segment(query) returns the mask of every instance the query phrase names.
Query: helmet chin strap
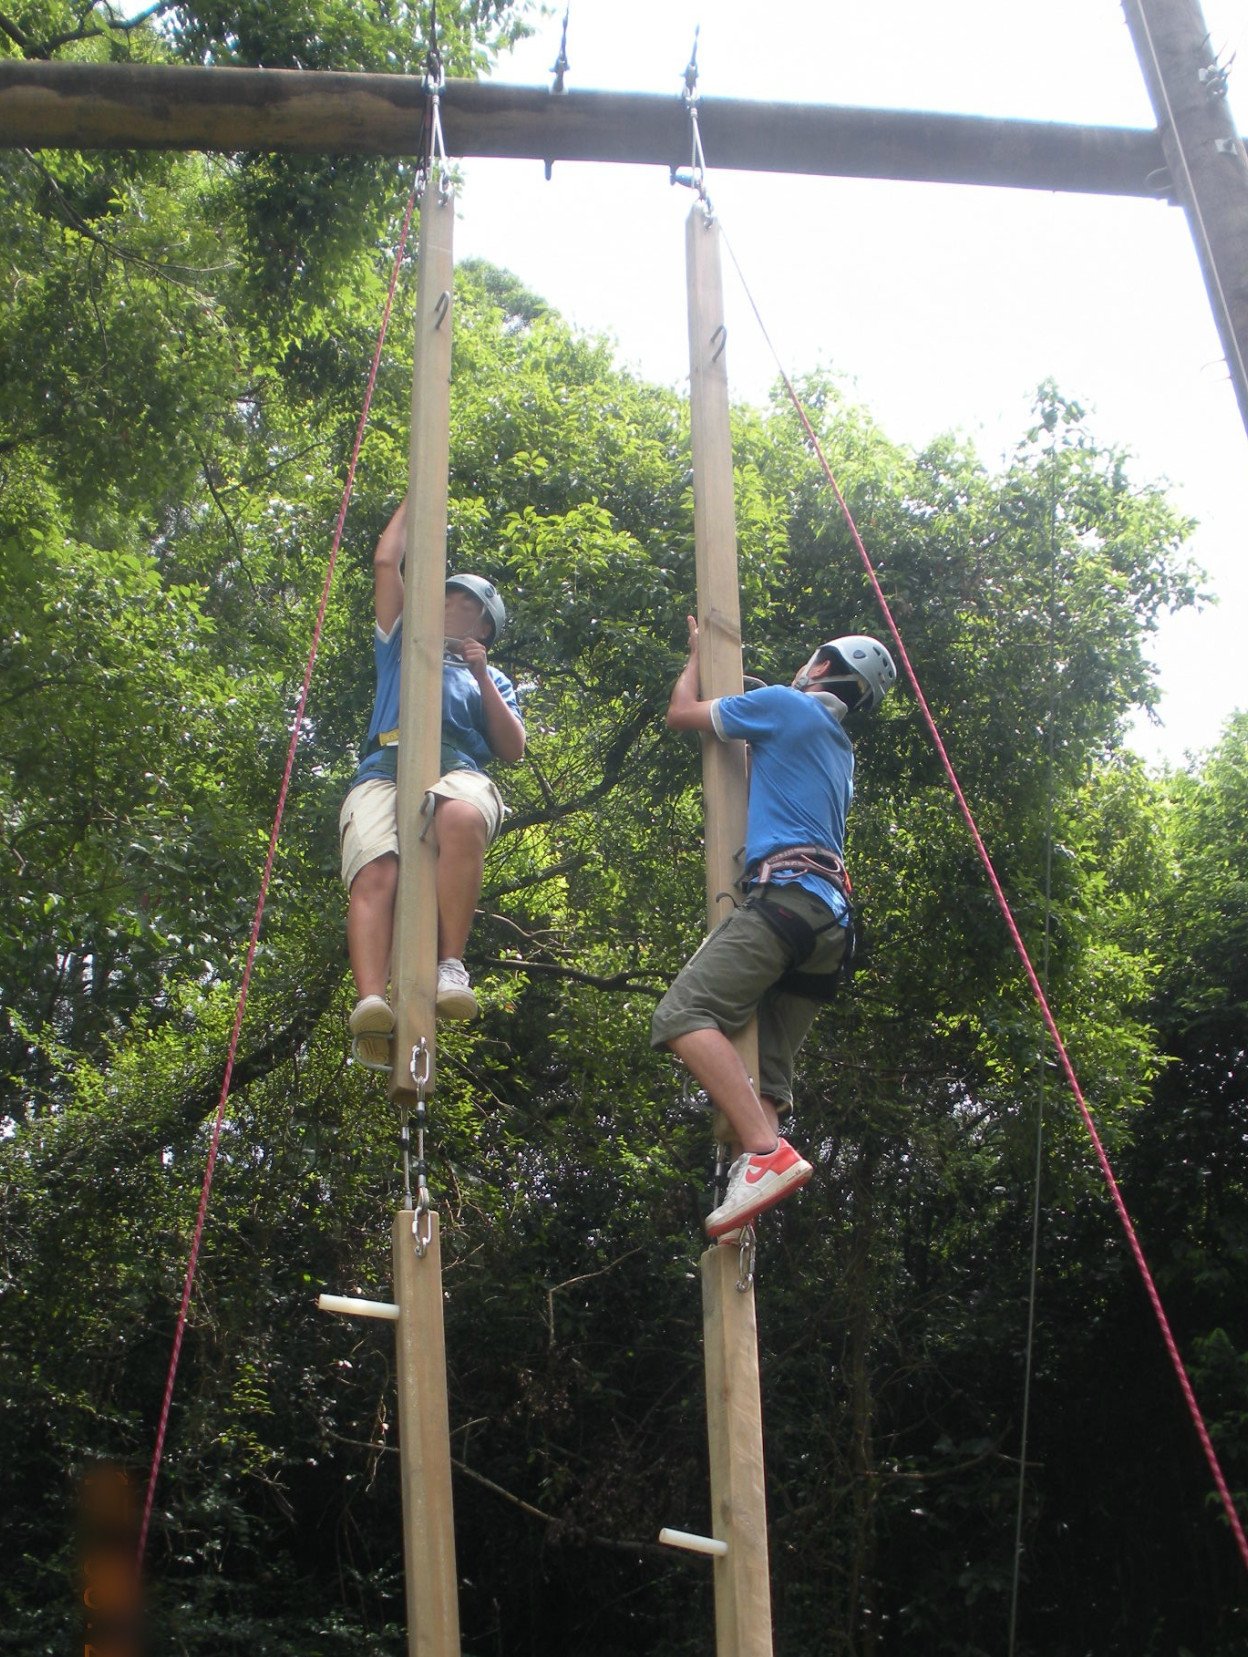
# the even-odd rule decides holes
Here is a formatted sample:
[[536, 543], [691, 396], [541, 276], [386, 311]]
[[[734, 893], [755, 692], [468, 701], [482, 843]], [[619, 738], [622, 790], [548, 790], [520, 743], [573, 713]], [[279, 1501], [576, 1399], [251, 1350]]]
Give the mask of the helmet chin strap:
[[[818, 664], [817, 654], [804, 667], [792, 683], [795, 688], [835, 704], [838, 719], [843, 719], [847, 713], [861, 706], [864, 698], [870, 695], [866, 682], [856, 673], [830, 673], [814, 678], [810, 670]], [[848, 688], [853, 696], [853, 703], [848, 703], [831, 688], [837, 685]]]
[[812, 683], [813, 677], [812, 671], [819, 663], [820, 659], [818, 650], [807, 661], [792, 682], [793, 688], [803, 691]]
[[843, 722], [849, 710], [846, 703], [839, 697], [830, 691], [820, 690], [813, 690], [808, 693], [812, 699], [817, 701], [829, 709], [839, 722]]

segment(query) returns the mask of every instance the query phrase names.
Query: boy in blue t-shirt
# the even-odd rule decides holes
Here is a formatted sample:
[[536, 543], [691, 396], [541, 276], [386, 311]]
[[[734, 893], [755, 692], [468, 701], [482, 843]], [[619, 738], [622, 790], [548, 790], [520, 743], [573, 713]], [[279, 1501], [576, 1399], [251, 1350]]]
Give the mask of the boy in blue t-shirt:
[[[751, 756], [744, 880], [749, 898], [715, 929], [678, 975], [653, 1016], [652, 1046], [667, 1046], [679, 1057], [727, 1119], [743, 1152], [731, 1166], [724, 1200], [705, 1220], [708, 1235], [725, 1240], [811, 1177], [812, 1168], [779, 1133], [780, 1107], [791, 1108], [794, 1060], [821, 1000], [829, 998], [845, 954], [849, 914], [843, 857], [845, 822], [853, 791], [853, 749], [841, 725], [847, 713], [875, 708], [897, 676], [889, 654], [874, 638], [848, 635], [820, 646], [789, 686], [772, 686], [708, 702], [699, 698], [698, 624], [689, 617], [690, 659], [671, 693], [667, 725], [749, 743]], [[757, 1091], [730, 1039], [757, 1016], [760, 1076]]]
[[[504, 811], [502, 798], [483, 768], [493, 757], [512, 764], [524, 755], [525, 733], [511, 681], [488, 663], [487, 651], [507, 620], [504, 605], [493, 585], [478, 575], [456, 575], [448, 579], [445, 596], [441, 776], [432, 789], [437, 860], [438, 953], [437, 1012], [444, 1017], [469, 1019], [479, 1010], [462, 958], [482, 884], [485, 851], [499, 829]], [[401, 569], [406, 541], [406, 498], [378, 539], [374, 557], [376, 695], [364, 753], [341, 810], [342, 878], [350, 893], [346, 937], [358, 999], [349, 1021], [355, 1058], [370, 1068], [389, 1069], [394, 1014], [387, 999], [398, 878], [397, 769], [401, 635], [404, 590]]]

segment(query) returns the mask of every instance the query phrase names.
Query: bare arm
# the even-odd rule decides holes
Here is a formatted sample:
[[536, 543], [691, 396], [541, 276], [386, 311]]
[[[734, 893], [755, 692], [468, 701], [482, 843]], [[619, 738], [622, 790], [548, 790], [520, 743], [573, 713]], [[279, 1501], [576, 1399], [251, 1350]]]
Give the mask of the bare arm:
[[476, 680], [481, 693], [487, 740], [493, 753], [504, 763], [515, 763], [523, 757], [526, 741], [525, 727], [504, 700], [487, 669], [488, 657], [485, 645], [476, 639], [464, 638], [459, 643], [460, 653]]
[[687, 620], [689, 632], [689, 658], [673, 688], [666, 717], [669, 729], [713, 732], [711, 716], [712, 701], [699, 699], [699, 650], [697, 621], [692, 615]]
[[403, 612], [404, 586], [401, 571], [406, 545], [406, 515], [407, 501], [405, 497], [378, 539], [374, 554], [374, 594], [376, 623], [383, 634], [389, 634]]

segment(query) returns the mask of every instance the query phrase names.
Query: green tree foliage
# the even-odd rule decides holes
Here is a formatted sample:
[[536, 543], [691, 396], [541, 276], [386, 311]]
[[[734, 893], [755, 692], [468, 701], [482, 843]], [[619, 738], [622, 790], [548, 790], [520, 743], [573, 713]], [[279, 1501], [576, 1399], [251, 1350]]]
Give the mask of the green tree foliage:
[[[259, 869], [405, 188], [380, 167], [246, 158], [5, 155], [0, 601], [2, 605], [0, 1327], [12, 1544], [0, 1597], [6, 1646], [51, 1653], [78, 1638], [74, 1497], [84, 1468], [108, 1458], [141, 1475], [149, 1454]], [[502, 270], [468, 264], [456, 276], [449, 557], [500, 581], [515, 617], [498, 659], [523, 688], [531, 750], [502, 780], [512, 813], [493, 852], [469, 958], [485, 1014], [442, 1035], [431, 1170], [442, 1219], [465, 1652], [697, 1653], [711, 1646], [709, 1575], [653, 1545], [659, 1524], [708, 1525], [697, 1268], [708, 1165], [706, 1118], [647, 1040], [650, 1008], [699, 933], [702, 885], [697, 750], [661, 726], [694, 595], [687, 416], [674, 394], [637, 381]], [[795, 1129], [819, 1165], [813, 1189], [764, 1225], [759, 1291], [778, 1652], [1000, 1652], [1009, 1614], [1035, 1114], [1045, 1088], [1038, 1340], [1020, 1646], [1038, 1654], [1240, 1650], [1244, 1599], [1236, 1560], [1085, 1142], [911, 695], [903, 688], [862, 731], [850, 860], [867, 919], [862, 969], [810, 1040]], [[1011, 464], [994, 475], [953, 438], [915, 454], [891, 442], [824, 377], [803, 386], [1054, 1004], [1178, 1324], [1236, 1488], [1248, 1485], [1245, 1449], [1244, 798], [1248, 733], [1240, 720], [1202, 770], [1154, 781], [1118, 749], [1125, 718], [1152, 694], [1145, 645], [1160, 614], [1195, 597], [1180, 517], [1048, 386]], [[397, 1128], [380, 1086], [346, 1061], [347, 980], [333, 823], [372, 696], [370, 548], [405, 483], [410, 351], [400, 319], [383, 366], [297, 770], [229, 1109], [155, 1514], [148, 1589], [156, 1650], [397, 1653], [403, 1616], [390, 1333], [317, 1315], [320, 1289], [387, 1296]], [[849, 537], [785, 408], [736, 411], [736, 480], [747, 669], [785, 680], [821, 638], [881, 627]], [[158, 7], [144, 27], [50, 3], [0, 17], [9, 50], [409, 71], [423, 55], [407, 8], [312, 0], [303, 6]], [[438, 8], [453, 69], [464, 74], [519, 25], [515, 6]]]

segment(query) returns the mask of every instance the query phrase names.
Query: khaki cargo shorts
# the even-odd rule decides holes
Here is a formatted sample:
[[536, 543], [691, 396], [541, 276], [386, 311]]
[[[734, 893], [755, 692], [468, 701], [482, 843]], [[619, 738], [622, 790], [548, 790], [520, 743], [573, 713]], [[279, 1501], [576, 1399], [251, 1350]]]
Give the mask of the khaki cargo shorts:
[[[680, 972], [653, 1015], [651, 1045], [659, 1048], [675, 1037], [700, 1029], [715, 1028], [729, 1036], [737, 1034], [757, 1015], [759, 1047], [758, 1091], [782, 1105], [791, 1106], [795, 1058], [818, 1010], [818, 1002], [775, 987], [792, 962], [789, 950], [773, 928], [754, 908], [735, 908], [710, 934]], [[846, 928], [835, 925], [818, 936], [815, 951], [802, 966], [802, 972], [833, 974], [839, 967], [845, 950]], [[832, 913], [821, 900], [794, 883], [783, 884], [783, 903], [817, 928], [826, 925]]]
[[[368, 863], [388, 854], [398, 855], [397, 810], [397, 790], [395, 782], [386, 778], [372, 778], [349, 790], [341, 809], [339, 822], [342, 860], [342, 879], [348, 891], [361, 869]], [[488, 846], [497, 835], [506, 809], [494, 782], [483, 772], [457, 768], [441, 777], [428, 792], [433, 797], [464, 800], [477, 807], [486, 823]]]

